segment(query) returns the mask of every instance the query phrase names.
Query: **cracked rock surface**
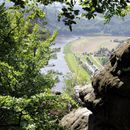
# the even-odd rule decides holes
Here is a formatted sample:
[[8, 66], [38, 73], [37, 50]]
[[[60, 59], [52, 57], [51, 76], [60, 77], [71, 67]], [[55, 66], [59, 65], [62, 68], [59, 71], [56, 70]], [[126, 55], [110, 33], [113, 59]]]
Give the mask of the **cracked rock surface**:
[[76, 110], [74, 110], [70, 112], [70, 113], [63, 117], [63, 119], [61, 120], [61, 124], [64, 128], [65, 127], [78, 130], [87, 130], [88, 128], [88, 118], [91, 113], [87, 108], [79, 108]]

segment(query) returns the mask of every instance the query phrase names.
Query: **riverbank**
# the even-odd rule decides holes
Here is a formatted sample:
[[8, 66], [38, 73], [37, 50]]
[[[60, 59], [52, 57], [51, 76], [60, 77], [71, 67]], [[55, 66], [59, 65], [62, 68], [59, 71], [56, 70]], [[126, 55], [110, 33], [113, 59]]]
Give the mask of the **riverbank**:
[[73, 41], [71, 42], [64, 47], [64, 56], [68, 66], [71, 72], [74, 73], [75, 79], [76, 80], [78, 80], [76, 81], [80, 83], [83, 82], [90, 82], [90, 76], [88, 72], [79, 64], [76, 58], [76, 56], [72, 51], [72, 43], [75, 41]]
[[95, 52], [97, 52], [100, 48], [104, 48], [111, 52], [114, 48], [115, 49], [122, 43], [130, 37], [109, 36], [89, 36], [87, 37], [77, 37], [79, 38], [75, 40], [70, 42], [71, 43], [66, 44], [64, 48], [64, 56], [68, 66], [70, 70], [76, 78], [75, 78], [79, 83], [84, 81], [89, 83], [91, 81], [91, 77], [95, 72], [96, 71], [102, 69], [103, 67], [101, 64], [100, 59], [102, 59], [105, 57], [99, 57], [99, 59], [98, 61], [98, 57], [94, 56]]
[[50, 59], [50, 60], [47, 67], [41, 69], [41, 73], [47, 74], [46, 73], [51, 70], [52, 70], [60, 74], [59, 76], [58, 74], [58, 78], [59, 82], [55, 84], [55, 85], [52, 90], [55, 91], [60, 91], [60, 92], [64, 90], [62, 89], [64, 89], [66, 85], [65, 82], [65, 78], [67, 74], [71, 72], [64, 58], [64, 46], [70, 42], [76, 40], [77, 38], [77, 36], [57, 36], [54, 42], [55, 44], [51, 47], [54, 48], [60, 48], [60, 51], [56, 53], [56, 58], [54, 59]]

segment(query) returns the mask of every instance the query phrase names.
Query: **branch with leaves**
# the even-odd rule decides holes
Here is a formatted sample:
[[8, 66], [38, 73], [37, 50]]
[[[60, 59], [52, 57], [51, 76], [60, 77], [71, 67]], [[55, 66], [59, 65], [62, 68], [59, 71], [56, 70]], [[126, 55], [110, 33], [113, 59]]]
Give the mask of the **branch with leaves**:
[[[65, 25], [69, 26], [69, 27], [72, 32], [72, 25], [75, 24], [76, 24], [76, 19], [81, 17], [85, 17], [87, 19], [94, 19], [97, 15], [102, 14], [104, 16], [105, 22], [109, 22], [112, 17], [116, 15], [117, 16], [123, 17], [127, 15], [128, 12], [130, 12], [129, 4], [130, 2], [129, 0], [37, 0], [38, 3], [45, 5], [45, 6], [49, 4], [53, 4], [55, 2], [60, 2], [61, 4], [65, 4], [65, 6], [63, 6], [62, 11], [59, 15], [59, 21], [62, 17], [62, 19], [65, 24]], [[17, 0], [11, 0], [17, 5], [19, 5], [23, 7], [29, 1], [18, 3]], [[79, 9], [77, 7], [81, 8]]]

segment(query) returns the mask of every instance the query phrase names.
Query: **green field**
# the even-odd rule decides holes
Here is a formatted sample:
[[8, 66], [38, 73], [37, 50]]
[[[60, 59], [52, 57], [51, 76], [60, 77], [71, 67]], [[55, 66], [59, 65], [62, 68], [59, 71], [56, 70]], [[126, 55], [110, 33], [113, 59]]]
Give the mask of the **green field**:
[[[96, 52], [101, 48], [106, 48], [110, 51], [114, 48], [116, 48], [119, 44], [119, 42], [116, 42], [116, 39], [120, 40], [124, 40], [128, 38], [127, 37], [123, 37], [107, 36], [97, 36], [93, 37], [82, 37], [69, 43], [70, 44], [65, 45], [64, 49], [65, 59], [71, 72], [76, 76], [76, 81], [85, 81], [90, 82], [90, 80], [91, 74], [95, 71], [92, 71], [92, 69], [95, 70], [95, 68], [100, 70], [101, 68], [102, 70], [104, 64], [108, 61], [108, 57], [100, 56], [101, 57], [95, 56], [97, 57], [93, 56], [95, 52]], [[85, 63], [87, 62], [88, 64]], [[88, 66], [90, 65], [91, 67]]]
[[67, 44], [64, 48], [65, 59], [67, 63], [69, 68], [71, 71], [71, 72], [75, 74], [76, 78], [79, 82], [81, 81], [85, 81], [90, 82], [90, 76], [86, 70], [81, 67], [83, 66], [79, 65], [78, 61], [77, 61], [75, 56], [71, 50], [71, 43], [69, 44]]
[[105, 57], [95, 57], [96, 60], [100, 62], [100, 64], [104, 65], [108, 62], [109, 58], [104, 56]]
[[94, 64], [98, 67], [97, 68], [101, 69], [102, 68], [102, 64], [101, 66], [100, 61], [91, 55], [89, 55], [89, 58], [93, 63]]

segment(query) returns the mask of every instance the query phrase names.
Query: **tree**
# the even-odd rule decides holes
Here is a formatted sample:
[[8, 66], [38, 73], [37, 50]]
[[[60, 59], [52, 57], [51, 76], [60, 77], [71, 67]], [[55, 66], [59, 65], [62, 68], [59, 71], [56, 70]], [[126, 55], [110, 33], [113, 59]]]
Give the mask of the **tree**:
[[18, 6], [12, 7], [7, 9], [3, 3], [0, 7], [0, 68], [0, 126], [0, 130], [43, 130], [58, 129], [58, 121], [60, 117], [64, 114], [67, 107], [68, 102], [72, 102], [75, 106], [75, 103], [68, 96], [64, 95], [56, 95], [58, 96], [52, 94], [50, 89], [54, 86], [55, 81], [53, 73], [41, 74], [40, 69], [45, 66], [46, 66], [50, 57], [51, 51], [50, 47], [52, 42], [56, 36], [58, 32], [54, 32], [54, 34], [50, 35], [43, 25], [41, 27], [38, 21], [45, 18], [45, 14], [35, 5], [29, 5], [23, 9]]

